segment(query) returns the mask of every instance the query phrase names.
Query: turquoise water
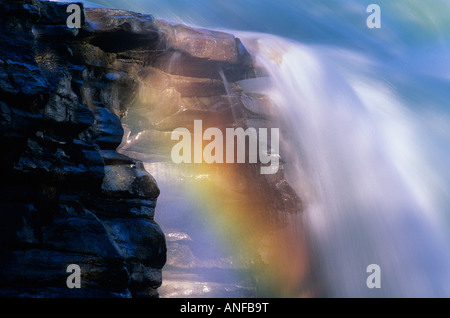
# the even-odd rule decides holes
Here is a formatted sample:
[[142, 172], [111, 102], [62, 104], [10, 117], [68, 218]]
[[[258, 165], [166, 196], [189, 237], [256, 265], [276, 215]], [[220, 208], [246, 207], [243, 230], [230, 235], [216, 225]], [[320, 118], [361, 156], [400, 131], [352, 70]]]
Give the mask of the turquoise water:
[[[307, 220], [321, 269], [321, 276], [330, 296], [450, 297], [450, 291], [450, 72], [450, 1], [390, 0], [376, 1], [381, 9], [381, 29], [368, 29], [366, 7], [374, 1], [296, 1], [292, 0], [278, 1], [261, 0], [227, 1], [190, 0], [180, 1], [98, 0], [90, 3], [151, 14], [155, 17], [196, 26], [225, 30], [239, 36], [271, 76], [271, 88], [265, 91], [286, 116], [285, 124], [296, 128], [298, 138], [292, 141], [298, 148], [298, 171], [292, 171], [292, 175], [307, 175], [313, 189], [308, 201]], [[367, 289], [365, 267], [371, 263], [380, 264], [382, 272], [382, 288], [378, 290]], [[272, 56], [278, 56], [280, 63], [274, 63]]]

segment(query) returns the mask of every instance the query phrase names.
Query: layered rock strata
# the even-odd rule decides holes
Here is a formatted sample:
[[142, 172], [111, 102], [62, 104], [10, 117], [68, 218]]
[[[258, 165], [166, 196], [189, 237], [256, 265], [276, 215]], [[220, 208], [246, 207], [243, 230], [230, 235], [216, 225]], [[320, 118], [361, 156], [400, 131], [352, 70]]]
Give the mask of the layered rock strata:
[[[155, 179], [146, 172], [141, 162], [117, 153], [116, 149], [122, 140], [123, 130], [120, 120], [135, 82], [127, 73], [127, 67], [134, 63], [125, 61], [114, 64], [110, 55], [89, 42], [95, 38], [94, 31], [86, 31], [85, 11], [81, 10], [83, 26], [80, 30], [67, 28], [67, 4], [32, 1], [3, 1], [0, 5], [1, 23], [0, 73], [1, 141], [2, 146], [1, 165], [0, 234], [1, 246], [0, 295], [8, 297], [155, 297], [162, 280], [162, 268], [166, 260], [165, 236], [154, 219], [155, 208], [159, 190]], [[66, 280], [69, 275], [66, 270], [70, 264], [78, 264], [81, 270], [81, 288], [68, 289]], [[110, 79], [111, 73], [123, 75], [123, 79]]]

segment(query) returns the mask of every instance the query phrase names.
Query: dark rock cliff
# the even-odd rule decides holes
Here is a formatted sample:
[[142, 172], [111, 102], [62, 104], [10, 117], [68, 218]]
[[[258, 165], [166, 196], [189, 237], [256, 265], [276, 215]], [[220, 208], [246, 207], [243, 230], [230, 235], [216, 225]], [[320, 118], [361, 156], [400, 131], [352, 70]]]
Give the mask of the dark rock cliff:
[[[165, 237], [153, 218], [159, 190], [156, 181], [145, 170], [140, 162], [119, 154], [115, 150], [122, 140], [123, 132], [120, 119], [127, 106], [127, 100], [136, 82], [126, 74], [133, 63], [126, 60], [114, 62], [110, 54], [99, 48], [111, 46], [107, 31], [86, 30], [85, 13], [83, 9], [83, 29], [69, 29], [66, 25], [66, 4], [49, 3], [36, 1], [4, 1], [0, 4], [2, 45], [0, 49], [1, 165], [0, 233], [1, 247], [0, 294], [4, 296], [57, 297], [137, 297], [156, 296], [161, 282], [161, 270], [166, 260]], [[66, 287], [66, 269], [69, 264], [78, 264], [81, 269], [81, 288], [71, 290]], [[109, 79], [110, 71], [122, 74], [121, 79]]]
[[[202, 119], [205, 127], [271, 127], [274, 114], [264, 96], [246, 95], [235, 81], [253, 76], [259, 72], [252, 66], [252, 59], [239, 40], [230, 34], [191, 28], [157, 20], [150, 16], [118, 10], [82, 8], [82, 25], [80, 29], [67, 28], [67, 4], [28, 0], [0, 2], [0, 136], [2, 151], [0, 157], [0, 297], [157, 297], [162, 280], [162, 269], [166, 262], [166, 244], [164, 235], [154, 218], [159, 189], [156, 180], [145, 170], [141, 159], [167, 160], [171, 131], [178, 127], [191, 127], [194, 119]], [[248, 186], [242, 196], [251, 201], [246, 204], [259, 211], [251, 217], [258, 219], [265, 213], [274, 220], [283, 219], [282, 214], [301, 211], [301, 202], [285, 180], [282, 169], [275, 175], [260, 176], [257, 167], [240, 168], [239, 175], [257, 187]], [[78, 264], [81, 268], [81, 289], [68, 289], [66, 284], [68, 264]], [[140, 131], [142, 138], [123, 144], [124, 128], [126, 137]]]

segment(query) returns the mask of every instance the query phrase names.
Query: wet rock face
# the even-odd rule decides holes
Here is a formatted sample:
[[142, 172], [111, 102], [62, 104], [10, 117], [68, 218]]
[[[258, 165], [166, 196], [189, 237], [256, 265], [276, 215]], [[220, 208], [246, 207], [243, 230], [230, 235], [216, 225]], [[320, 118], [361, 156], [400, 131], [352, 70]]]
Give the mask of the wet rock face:
[[[82, 9], [80, 30], [66, 27], [66, 4], [34, 0], [0, 1], [0, 137], [2, 148], [0, 159], [0, 296], [27, 297], [157, 297], [162, 280], [162, 269], [166, 262], [166, 238], [154, 218], [160, 191], [156, 181], [144, 168], [142, 160], [168, 162], [171, 147], [170, 132], [177, 127], [190, 127], [195, 119], [202, 119], [205, 127], [271, 127], [274, 123], [269, 102], [262, 96], [244, 94], [236, 81], [256, 75], [251, 57], [237, 38], [227, 33], [191, 28], [157, 20], [148, 15], [108, 9]], [[282, 166], [277, 174], [265, 177], [258, 174], [259, 168], [242, 167], [235, 173], [235, 184], [220, 185], [218, 191], [237, 191], [256, 214], [250, 217], [282, 220], [284, 214], [301, 211], [301, 202], [284, 178]], [[72, 263], [81, 267], [81, 289], [70, 289], [66, 286], [67, 268]], [[243, 178], [249, 186], [241, 191]]]
[[[115, 54], [110, 55], [107, 42], [111, 40], [111, 33], [98, 35], [86, 25], [84, 9], [82, 13], [83, 28], [79, 30], [66, 28], [66, 4], [35, 1], [2, 1], [0, 5], [0, 24], [2, 45], [0, 51], [0, 138], [2, 147], [0, 193], [0, 296], [9, 297], [156, 297], [162, 280], [161, 270], [166, 260], [165, 237], [154, 218], [159, 189], [155, 180], [138, 161], [117, 153], [116, 148], [122, 142], [123, 132], [120, 118], [128, 107], [127, 100], [132, 97], [134, 81], [132, 71], [134, 61], [119, 61]], [[78, 264], [81, 270], [81, 289], [69, 289], [66, 284], [67, 268], [71, 264]]]

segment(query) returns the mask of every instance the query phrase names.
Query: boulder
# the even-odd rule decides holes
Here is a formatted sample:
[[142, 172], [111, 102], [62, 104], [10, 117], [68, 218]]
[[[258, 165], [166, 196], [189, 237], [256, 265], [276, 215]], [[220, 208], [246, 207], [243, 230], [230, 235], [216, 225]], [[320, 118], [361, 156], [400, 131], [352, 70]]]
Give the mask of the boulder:
[[88, 129], [86, 133], [91, 141], [97, 144], [102, 149], [106, 149], [113, 150], [117, 148], [122, 141], [124, 131], [122, 127], [120, 119], [107, 108], [103, 107], [96, 107], [93, 112], [94, 116], [93, 125]]
[[156, 200], [159, 195], [159, 189], [153, 177], [145, 171], [141, 162], [140, 164], [122, 165], [111, 165], [105, 166], [105, 177], [102, 186], [102, 193], [106, 195], [124, 198], [135, 198]]
[[251, 61], [249, 54], [239, 40], [235, 38], [232, 34], [204, 29], [198, 28], [194, 28], [181, 24], [176, 24], [158, 20], [157, 25], [162, 33], [165, 41], [166, 48], [186, 53], [193, 57], [220, 62], [232, 64], [247, 63]]

